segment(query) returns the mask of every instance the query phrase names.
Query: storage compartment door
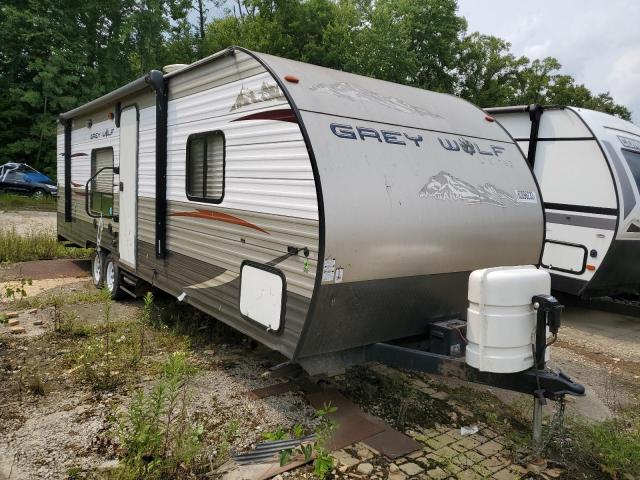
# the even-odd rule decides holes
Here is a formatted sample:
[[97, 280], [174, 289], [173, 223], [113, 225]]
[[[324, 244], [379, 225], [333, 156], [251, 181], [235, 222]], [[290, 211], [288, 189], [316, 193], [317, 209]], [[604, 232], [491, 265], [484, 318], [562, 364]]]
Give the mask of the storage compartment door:
[[268, 266], [246, 262], [241, 266], [240, 301], [240, 310], [243, 317], [260, 324], [269, 330], [278, 331], [281, 326], [284, 315], [285, 298], [286, 288], [284, 275], [278, 270]]
[[564, 242], [547, 240], [545, 244], [542, 262], [542, 266], [547, 269], [576, 274], [578, 275], [584, 273], [586, 265], [587, 253], [586, 246]]

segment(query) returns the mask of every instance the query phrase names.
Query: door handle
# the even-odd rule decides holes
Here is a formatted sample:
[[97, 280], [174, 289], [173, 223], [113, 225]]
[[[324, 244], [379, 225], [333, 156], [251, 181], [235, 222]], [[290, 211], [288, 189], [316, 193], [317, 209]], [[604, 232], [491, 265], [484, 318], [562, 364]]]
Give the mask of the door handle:
[[124, 188], [123, 182], [119, 182], [119, 191], [122, 192], [123, 192]]

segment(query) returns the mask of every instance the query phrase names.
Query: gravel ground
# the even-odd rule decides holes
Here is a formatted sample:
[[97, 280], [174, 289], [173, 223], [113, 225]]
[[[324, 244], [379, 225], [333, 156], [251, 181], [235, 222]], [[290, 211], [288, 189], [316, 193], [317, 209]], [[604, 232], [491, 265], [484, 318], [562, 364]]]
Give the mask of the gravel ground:
[[0, 229], [5, 229], [16, 228], [17, 233], [21, 235], [37, 231], [47, 231], [56, 232], [57, 226], [57, 213], [50, 211], [0, 211]]

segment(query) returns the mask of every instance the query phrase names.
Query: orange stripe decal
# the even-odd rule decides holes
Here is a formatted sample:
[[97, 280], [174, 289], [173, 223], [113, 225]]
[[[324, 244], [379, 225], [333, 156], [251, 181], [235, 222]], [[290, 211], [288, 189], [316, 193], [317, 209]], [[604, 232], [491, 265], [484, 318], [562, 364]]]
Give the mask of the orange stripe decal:
[[269, 235], [269, 232], [253, 224], [242, 219], [225, 213], [208, 210], [195, 209], [197, 211], [179, 212], [170, 214], [170, 216], [179, 216], [197, 218], [220, 221], [253, 229]]

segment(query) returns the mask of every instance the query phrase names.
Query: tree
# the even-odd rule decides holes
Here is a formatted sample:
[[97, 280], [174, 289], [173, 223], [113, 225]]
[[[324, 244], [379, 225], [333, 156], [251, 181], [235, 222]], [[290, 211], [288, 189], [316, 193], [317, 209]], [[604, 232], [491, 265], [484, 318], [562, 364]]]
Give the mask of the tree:
[[461, 42], [457, 68], [458, 82], [456, 93], [464, 98], [481, 107], [498, 106], [505, 105], [513, 102], [519, 85], [519, 79], [529, 62], [526, 57], [516, 57], [510, 53], [510, 43], [496, 37], [484, 35], [477, 32], [468, 36]]
[[[457, 14], [457, 0], [214, 0], [213, 5], [223, 8], [222, 15], [206, 25], [207, 0], [5, 0], [0, 7], [0, 154], [0, 161], [25, 161], [49, 173], [55, 173], [55, 135], [57, 115], [118, 87], [148, 72], [171, 63], [187, 63], [234, 44], [259, 51], [421, 88], [458, 94], [481, 106], [534, 103], [575, 105], [607, 112], [629, 120], [630, 112], [607, 93], [594, 94], [570, 75], [560, 73], [560, 63], [552, 57], [532, 60], [512, 55], [507, 41], [478, 33], [466, 34], [466, 20]], [[190, 23], [190, 12], [195, 12], [195, 26]]]

